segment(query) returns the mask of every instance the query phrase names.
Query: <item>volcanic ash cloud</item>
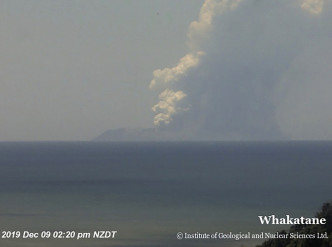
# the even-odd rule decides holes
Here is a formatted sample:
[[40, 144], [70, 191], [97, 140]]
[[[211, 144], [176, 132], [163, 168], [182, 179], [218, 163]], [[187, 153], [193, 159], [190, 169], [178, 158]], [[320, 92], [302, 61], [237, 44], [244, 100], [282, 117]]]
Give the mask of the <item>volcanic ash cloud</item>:
[[322, 0], [272, 1], [250, 0], [246, 1], [234, 0], [206, 0], [201, 8], [198, 19], [189, 25], [187, 36], [188, 53], [180, 59], [176, 66], [170, 68], [158, 69], [153, 72], [153, 77], [149, 87], [156, 95], [157, 103], [151, 108], [155, 112], [154, 123], [158, 129], [168, 129], [195, 139], [242, 140], [291, 138], [295, 139], [312, 138], [332, 138], [332, 122], [331, 115], [332, 104], [329, 96], [332, 92], [329, 68], [332, 63], [330, 29], [332, 20], [328, 16], [331, 12], [331, 3]]

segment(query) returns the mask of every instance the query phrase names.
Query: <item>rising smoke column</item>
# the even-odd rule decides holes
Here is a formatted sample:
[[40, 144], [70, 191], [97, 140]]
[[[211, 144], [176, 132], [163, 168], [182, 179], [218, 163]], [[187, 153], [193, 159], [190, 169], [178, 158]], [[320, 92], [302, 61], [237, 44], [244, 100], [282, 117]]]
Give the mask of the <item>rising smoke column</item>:
[[154, 125], [159, 126], [165, 124], [169, 124], [172, 120], [173, 115], [189, 110], [189, 107], [178, 106], [181, 101], [188, 95], [181, 90], [176, 90], [176, 83], [189, 73], [193, 69], [198, 66], [201, 58], [205, 52], [200, 50], [201, 43], [205, 41], [212, 28], [212, 23], [214, 16], [223, 12], [229, 9], [233, 9], [238, 5], [241, 0], [230, 0], [232, 1], [225, 0], [221, 1], [213, 0], [206, 0], [200, 11], [199, 20], [191, 23], [189, 29], [187, 36], [188, 36], [188, 47], [190, 48], [190, 52], [180, 59], [179, 63], [173, 68], [158, 69], [153, 72], [153, 78], [150, 84], [150, 89], [154, 89], [157, 88], [162, 91], [159, 95], [159, 102], [151, 108], [156, 114], [154, 118]]
[[[304, 65], [300, 69], [293, 64], [308, 50], [308, 44], [315, 46], [320, 43], [320, 37], [326, 35], [324, 30], [329, 24], [322, 25], [320, 19], [324, 12], [325, 4], [324, 0], [298, 0], [294, 1], [284, 0], [275, 1], [251, 0], [246, 1], [234, 0], [206, 0], [201, 8], [198, 20], [191, 23], [187, 32], [189, 53], [180, 59], [176, 67], [154, 70], [150, 88], [159, 94], [158, 101], [151, 109], [155, 112], [154, 123], [159, 129], [166, 129], [183, 133], [194, 139], [221, 139], [226, 140], [279, 139], [284, 137], [291, 138], [294, 126], [284, 119], [293, 117], [283, 102], [287, 101], [291, 105], [292, 113], [301, 107], [293, 99], [293, 94], [286, 93], [290, 88], [295, 92], [293, 81], [299, 81], [301, 73], [307, 69]], [[296, 119], [291, 119], [292, 123], [306, 120], [304, 115]], [[287, 79], [290, 75], [297, 78]], [[325, 41], [323, 49], [327, 46]]]

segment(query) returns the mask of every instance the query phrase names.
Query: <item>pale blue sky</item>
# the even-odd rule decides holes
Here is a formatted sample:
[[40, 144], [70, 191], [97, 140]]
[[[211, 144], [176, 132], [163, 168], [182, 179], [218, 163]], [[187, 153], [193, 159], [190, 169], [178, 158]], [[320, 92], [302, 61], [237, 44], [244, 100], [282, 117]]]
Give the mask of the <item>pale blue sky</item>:
[[70, 0], [0, 0], [0, 62], [1, 66], [0, 99], [0, 141], [37, 140], [89, 140], [109, 128], [128, 127], [149, 127], [153, 126], [152, 97], [147, 86], [152, 78], [152, 70], [174, 65], [179, 57], [187, 53], [186, 36], [188, 25], [197, 17], [203, 0], [166, 1], [162, 0]]

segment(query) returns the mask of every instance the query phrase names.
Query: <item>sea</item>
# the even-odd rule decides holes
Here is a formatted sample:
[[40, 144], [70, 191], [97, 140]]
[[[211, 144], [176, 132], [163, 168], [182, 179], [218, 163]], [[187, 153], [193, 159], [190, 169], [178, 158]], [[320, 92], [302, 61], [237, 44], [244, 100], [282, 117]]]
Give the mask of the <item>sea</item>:
[[128, 143], [98, 142], [0, 142], [0, 247], [53, 247], [57, 246], [72, 247], [107, 247], [111, 246], [128, 247], [177, 246], [195, 246], [253, 247], [268, 239], [261, 238], [236, 239], [234, 234], [257, 234], [289, 229], [289, 225], [262, 225], [258, 216], [275, 215], [280, 218], [289, 215], [293, 217], [314, 217], [324, 203], [332, 200], [332, 142], [316, 142], [295, 141], [291, 142], [137, 142]]

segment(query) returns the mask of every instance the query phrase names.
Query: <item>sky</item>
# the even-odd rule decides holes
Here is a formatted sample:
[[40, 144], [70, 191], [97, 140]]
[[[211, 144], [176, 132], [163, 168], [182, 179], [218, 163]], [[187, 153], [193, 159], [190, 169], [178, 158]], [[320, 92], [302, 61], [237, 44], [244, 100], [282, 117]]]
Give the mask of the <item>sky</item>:
[[0, 79], [0, 141], [90, 140], [108, 129], [124, 128], [157, 128], [187, 139], [212, 140], [320, 140], [332, 139], [332, 30], [332, 4], [330, 0], [281, 0], [275, 1], [253, 0], [186, 0], [176, 1], [154, 0], [58, 0], [0, 0], [0, 7]]
[[123, 127], [153, 127], [153, 113], [151, 109], [153, 102], [153, 96], [148, 88], [152, 75], [152, 71], [162, 66], [176, 63], [179, 55], [187, 53], [186, 40], [186, 31], [191, 21], [197, 18], [202, 1], [198, 0], [167, 1], [161, 0], [47, 0], [0, 0], [0, 7], [0, 81], [0, 141], [86, 140], [90, 140], [108, 129]]

